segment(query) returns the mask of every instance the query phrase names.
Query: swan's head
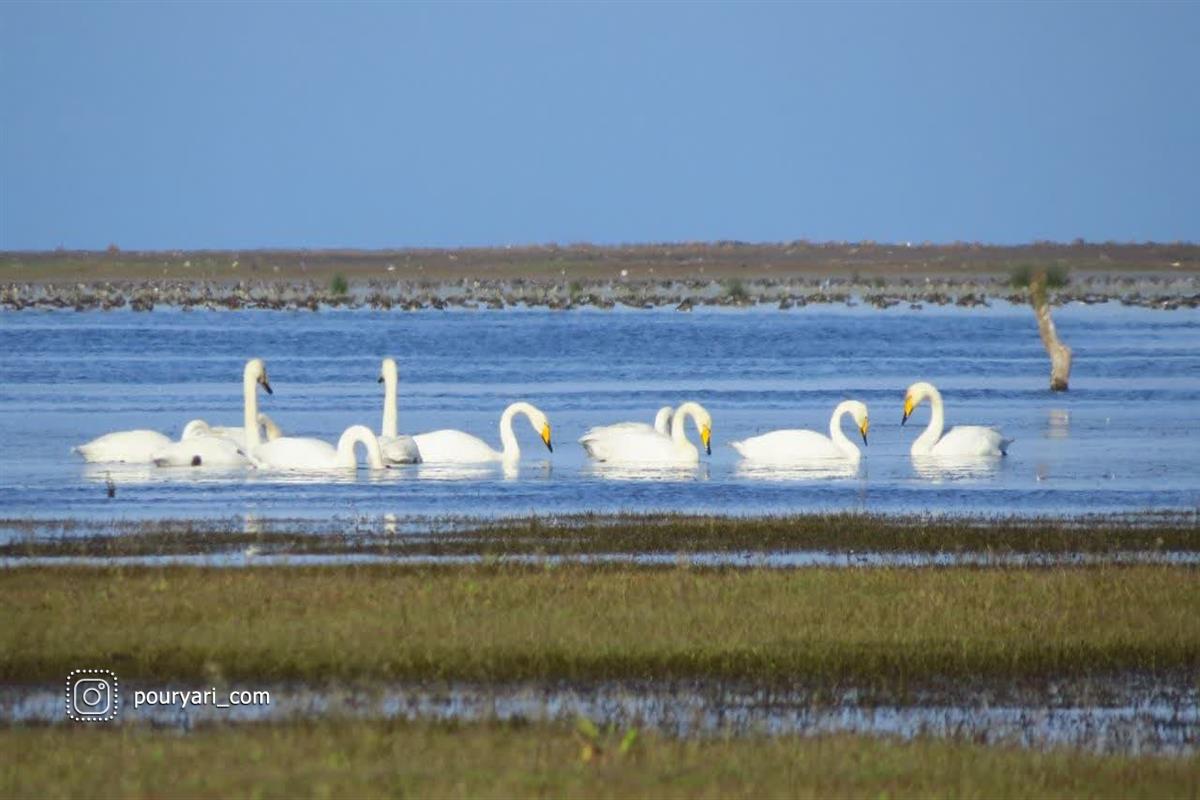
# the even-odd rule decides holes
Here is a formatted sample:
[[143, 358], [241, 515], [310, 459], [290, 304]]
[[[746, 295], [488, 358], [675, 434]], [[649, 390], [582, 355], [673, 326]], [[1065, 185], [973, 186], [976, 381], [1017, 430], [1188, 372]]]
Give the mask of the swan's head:
[[926, 399], [937, 393], [937, 391], [933, 385], [927, 382], [916, 382], [906, 390], [903, 415], [902, 420], [902, 425], [906, 422], [918, 405]]
[[210, 434], [210, 427], [204, 420], [196, 419], [188, 422], [185, 426], [181, 435], [181, 440], [186, 440]]
[[269, 384], [265, 364], [262, 359], [256, 358], [247, 361], [244, 372], [244, 380], [248, 383], [252, 380], [263, 387], [268, 394], [274, 394]]
[[381, 364], [380, 375], [378, 379], [379, 383], [390, 383], [395, 384], [398, 380], [398, 370], [395, 360], [389, 357], [384, 359]]
[[857, 426], [865, 446], [868, 442], [869, 421], [868, 410], [866, 404], [859, 401], [847, 401], [846, 406]]
[[536, 413], [529, 416], [532, 425], [539, 434], [543, 442], [549, 451], [553, 452], [551, 433], [551, 426], [546, 415], [538, 409]]

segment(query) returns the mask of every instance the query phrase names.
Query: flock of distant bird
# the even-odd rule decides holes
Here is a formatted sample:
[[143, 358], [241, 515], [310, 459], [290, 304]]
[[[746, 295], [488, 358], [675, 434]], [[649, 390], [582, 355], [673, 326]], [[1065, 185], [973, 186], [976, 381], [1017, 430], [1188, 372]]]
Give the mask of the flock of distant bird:
[[[378, 435], [362, 424], [346, 428], [335, 445], [317, 438], [285, 436], [272, 419], [258, 411], [258, 387], [272, 394], [264, 362], [257, 358], [247, 361], [243, 375], [243, 427], [217, 427], [197, 419], [186, 424], [179, 442], [151, 429], [109, 433], [75, 448], [87, 462], [150, 463], [162, 467], [253, 468], [314, 471], [358, 468], [356, 447], [363, 444], [370, 469], [383, 469], [392, 464], [424, 463], [473, 464], [492, 462], [516, 463], [522, 453], [512, 425], [517, 414], [525, 417], [547, 448], [552, 451], [551, 426], [545, 412], [524, 401], [507, 406], [500, 418], [500, 451], [477, 436], [458, 430], [446, 429], [410, 436], [397, 433], [397, 366], [392, 358], [383, 359], [378, 380], [385, 386], [382, 428]], [[599, 462], [644, 465], [678, 465], [699, 462], [700, 449], [687, 438], [686, 422], [692, 420], [706, 453], [711, 454], [712, 416], [698, 403], [686, 402], [676, 408], [660, 408], [653, 424], [626, 422], [590, 428], [579, 440], [589, 457]], [[731, 443], [745, 462], [783, 466], [857, 462], [862, 453], [842, 431], [842, 417], [850, 414], [865, 445], [870, 424], [866, 404], [848, 399], [833, 409], [828, 436], [809, 430], [778, 430]], [[957, 426], [945, 432], [943, 399], [932, 383], [913, 383], [905, 394], [903, 424], [923, 401], [930, 401], [931, 419], [925, 431], [912, 443], [912, 455], [978, 458], [1002, 456], [1011, 442], [993, 427]]]

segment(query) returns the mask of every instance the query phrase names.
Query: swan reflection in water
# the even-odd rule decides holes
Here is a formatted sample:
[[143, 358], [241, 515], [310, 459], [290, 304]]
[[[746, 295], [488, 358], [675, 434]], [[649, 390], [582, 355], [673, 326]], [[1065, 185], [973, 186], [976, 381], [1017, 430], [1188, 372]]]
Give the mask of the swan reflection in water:
[[710, 478], [709, 462], [663, 464], [659, 463], [615, 462], [589, 462], [583, 469], [583, 474], [604, 480], [617, 481], [660, 481], [667, 482], [704, 481]]
[[1004, 460], [1001, 456], [954, 456], [912, 455], [911, 459], [914, 471], [922, 479], [937, 483], [950, 481], [977, 480], [996, 477]]
[[435, 463], [423, 462], [408, 470], [410, 474], [414, 474], [419, 480], [450, 481], [492, 480], [499, 478], [512, 481], [523, 477], [527, 479], [542, 479], [552, 477], [552, 464], [548, 461], [543, 461], [523, 464], [513, 460], [473, 463]]
[[847, 459], [823, 459], [785, 464], [756, 463], [748, 461], [740, 461], [735, 470], [735, 477], [742, 479], [760, 481], [795, 481], [841, 479], [852, 479], [860, 476], [865, 477], [865, 471], [860, 462]]
[[164, 483], [190, 483], [194, 484], [239, 482], [245, 480], [249, 472], [254, 472], [243, 467], [215, 468], [200, 469], [192, 467], [158, 467], [153, 464], [96, 462], [83, 464], [82, 476], [85, 481], [104, 485], [111, 480], [116, 486]]

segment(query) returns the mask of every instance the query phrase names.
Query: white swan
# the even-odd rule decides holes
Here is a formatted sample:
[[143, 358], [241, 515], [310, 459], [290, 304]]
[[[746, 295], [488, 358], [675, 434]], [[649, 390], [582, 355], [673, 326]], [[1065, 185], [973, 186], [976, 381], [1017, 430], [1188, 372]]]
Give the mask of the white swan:
[[170, 438], [156, 431], [143, 429], [108, 433], [83, 444], [74, 447], [73, 451], [81, 455], [88, 462], [150, 463], [154, 454], [173, 442]]
[[385, 384], [385, 392], [381, 433], [379, 440], [385, 462], [393, 463], [419, 463], [422, 459], [419, 449], [412, 436], [397, 434], [397, 395], [398, 373], [396, 362], [391, 357], [382, 360], [379, 382]]
[[365, 446], [369, 468], [375, 470], [386, 469], [378, 439], [371, 429], [363, 425], [355, 425], [346, 429], [339, 438], [336, 447], [320, 439], [301, 437], [282, 437], [252, 449], [251, 456], [256, 466], [280, 469], [310, 470], [357, 469], [358, 463], [355, 447], [360, 443]]
[[922, 401], [929, 398], [931, 409], [931, 418], [926, 430], [912, 443], [911, 452], [913, 456], [933, 455], [938, 456], [998, 456], [1006, 454], [1007, 448], [1015, 440], [1006, 438], [997, 429], [980, 426], [955, 426], [943, 435], [944, 423], [944, 408], [942, 398], [938, 390], [929, 382], [916, 382], [906, 390], [902, 426]]
[[343, 432], [336, 447], [322, 440], [304, 437], [280, 437], [263, 443], [258, 429], [257, 386], [261, 385], [271, 394], [265, 366], [260, 358], [247, 361], [243, 376], [244, 428], [247, 438], [245, 453], [256, 467], [303, 470], [324, 470], [353, 468], [357, 466], [355, 444], [362, 443], [366, 448], [369, 466], [373, 469], [385, 469], [378, 440], [370, 429], [360, 425], [352, 426]]
[[151, 461], [158, 467], [212, 467], [217, 468], [242, 466], [248, 464], [249, 460], [240, 447], [230, 438], [200, 434], [177, 442], [173, 442], [153, 454]]
[[610, 436], [626, 432], [656, 432], [668, 436], [670, 432], [670, 425], [673, 409], [669, 406], [662, 406], [656, 414], [653, 425], [640, 422], [623, 422], [602, 426], [595, 426], [587, 430], [580, 440], [581, 445], [585, 439]]
[[699, 461], [699, 449], [686, 438], [686, 421], [690, 417], [696, 425], [706, 452], [711, 454], [711, 439], [712, 417], [700, 404], [693, 402], [685, 402], [675, 409], [671, 422], [670, 436], [652, 430], [620, 429], [595, 435], [585, 435], [579, 441], [592, 459], [607, 462], [669, 463], [693, 463]]
[[[196, 419], [187, 423], [179, 442], [173, 442], [152, 455], [152, 462], [159, 467], [209, 467], [222, 468], [248, 465], [249, 460], [245, 453], [244, 432], [243, 427], [210, 427], [204, 420]], [[260, 426], [265, 430], [267, 440], [279, 438], [282, 434], [277, 425], [263, 412], [257, 415]]]
[[520, 448], [512, 427], [513, 417], [519, 413], [525, 415], [548, 449], [552, 452], [551, 427], [545, 414], [534, 406], [525, 402], [516, 402], [507, 407], [500, 418], [500, 436], [503, 450], [495, 451], [482, 439], [458, 430], [440, 430], [413, 436], [424, 463], [477, 463], [493, 461], [513, 462], [520, 458]]
[[731, 443], [744, 459], [758, 463], [787, 464], [815, 460], [840, 459], [858, 462], [861, 455], [859, 448], [845, 436], [841, 429], [841, 418], [849, 412], [857, 425], [865, 446], [869, 427], [868, 410], [866, 405], [860, 401], [848, 400], [840, 403], [834, 410], [830, 420], [828, 437], [814, 431], [790, 429], [772, 431], [762, 435]]

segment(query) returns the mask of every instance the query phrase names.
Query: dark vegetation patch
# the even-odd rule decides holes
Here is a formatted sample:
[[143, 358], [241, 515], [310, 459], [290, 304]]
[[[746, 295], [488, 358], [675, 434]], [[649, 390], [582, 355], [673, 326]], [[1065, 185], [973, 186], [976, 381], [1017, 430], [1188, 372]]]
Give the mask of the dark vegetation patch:
[[0, 546], [0, 557], [69, 556], [161, 556], [237, 552], [250, 547], [263, 554], [372, 554], [392, 556], [570, 556], [620, 554], [732, 553], [765, 554], [784, 552], [970, 554], [1051, 554], [1192, 553], [1200, 551], [1200, 527], [1194, 514], [1166, 514], [1126, 518], [1084, 517], [1069, 519], [1009, 518], [936, 518], [831, 514], [756, 518], [667, 515], [589, 515], [497, 521], [443, 520], [416, 521], [393, 534], [384, 523], [363, 521], [297, 524], [263, 522], [258, 532], [244, 532], [240, 522], [159, 521], [92, 530], [86, 523], [0, 521], [8, 542]]

